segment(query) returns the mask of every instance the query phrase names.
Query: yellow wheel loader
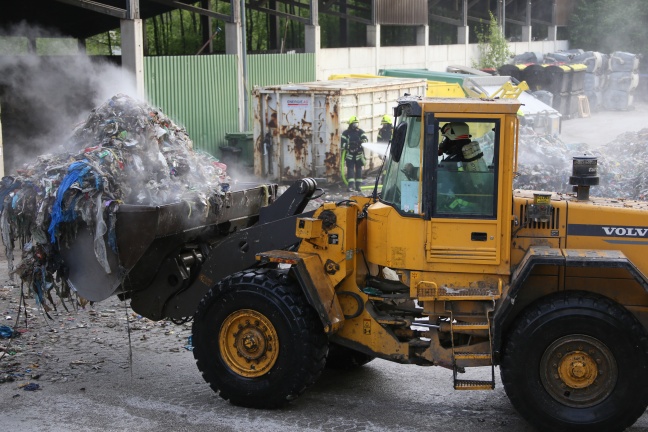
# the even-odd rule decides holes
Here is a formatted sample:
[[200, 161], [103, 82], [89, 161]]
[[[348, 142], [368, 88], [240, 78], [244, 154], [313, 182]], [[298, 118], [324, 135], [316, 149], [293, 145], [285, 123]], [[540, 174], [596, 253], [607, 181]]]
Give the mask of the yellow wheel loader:
[[[598, 184], [596, 159], [586, 156], [573, 158], [573, 175], [567, 179], [575, 193], [512, 190], [516, 173], [519, 101], [509, 100], [403, 98], [394, 110], [395, 132], [374, 195], [323, 204], [315, 212], [288, 218], [297, 241], [288, 247], [255, 252], [256, 264], [222, 278], [201, 270], [191, 277], [207, 291], [194, 316], [193, 332], [194, 356], [205, 379], [220, 396], [242, 407], [277, 408], [296, 398], [317, 380], [328, 359], [336, 367], [358, 367], [377, 357], [399, 363], [447, 367], [457, 390], [489, 390], [495, 387], [495, 365], [499, 367], [504, 388], [513, 405], [527, 421], [541, 431], [613, 431], [628, 428], [645, 412], [648, 398], [648, 203], [589, 197], [589, 189]], [[470, 154], [458, 162], [440, 152], [443, 125], [465, 123], [470, 131]], [[274, 229], [259, 228], [258, 238], [275, 235]]]

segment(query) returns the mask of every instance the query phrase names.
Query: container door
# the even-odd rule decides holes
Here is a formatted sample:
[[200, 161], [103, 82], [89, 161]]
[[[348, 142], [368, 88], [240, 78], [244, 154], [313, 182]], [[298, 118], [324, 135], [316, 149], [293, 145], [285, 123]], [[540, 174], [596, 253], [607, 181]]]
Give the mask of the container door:
[[313, 135], [311, 144], [312, 152], [312, 172], [311, 176], [318, 179], [322, 179], [327, 177], [326, 161], [329, 150], [330, 139], [327, 135], [327, 115], [328, 97], [322, 94], [314, 95], [314, 105], [313, 110], [314, 122], [312, 128]]
[[312, 167], [313, 158], [311, 145], [313, 137], [313, 119], [314, 99], [312, 94], [307, 93], [291, 94], [281, 94], [281, 102], [279, 108], [279, 121], [281, 146], [280, 151], [280, 181], [289, 182], [303, 178], [313, 176]]

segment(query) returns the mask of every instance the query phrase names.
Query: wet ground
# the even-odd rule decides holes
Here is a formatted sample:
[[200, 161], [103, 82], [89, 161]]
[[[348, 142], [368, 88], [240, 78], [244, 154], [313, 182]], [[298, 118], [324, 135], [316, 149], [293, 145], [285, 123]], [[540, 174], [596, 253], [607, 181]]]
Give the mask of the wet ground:
[[[49, 311], [52, 319], [48, 319], [32, 298], [22, 298], [20, 285], [8, 279], [5, 260], [0, 258], [0, 310], [3, 324], [21, 333], [16, 339], [0, 339], [0, 403], [2, 407], [2, 431], [46, 431], [59, 432], [116, 431], [142, 432], [177, 431], [240, 431], [261, 430], [269, 432], [306, 431], [388, 431], [409, 432], [429, 430], [472, 432], [484, 431], [529, 432], [533, 430], [515, 411], [506, 396], [498, 374], [495, 391], [453, 391], [451, 371], [436, 367], [405, 366], [377, 359], [362, 368], [349, 372], [326, 370], [317, 383], [302, 396], [284, 409], [272, 411], [248, 409], [233, 406], [213, 393], [198, 372], [188, 341], [191, 324], [177, 325], [167, 322], [154, 322], [136, 315], [125, 303], [113, 298], [75, 310]], [[644, 415], [629, 431], [648, 431], [648, 415]], [[490, 368], [481, 368], [482, 379], [488, 379]]]
[[21, 288], [6, 278], [6, 261], [0, 263], [0, 308], [4, 323], [20, 332], [20, 338], [0, 339], [0, 402], [2, 406], [2, 429], [8, 431], [243, 431], [258, 429], [266, 431], [425, 431], [431, 426], [448, 431], [531, 431], [511, 407], [501, 386], [491, 392], [456, 392], [452, 390], [451, 372], [445, 369], [404, 366], [377, 360], [354, 372], [326, 371], [313, 388], [286, 408], [275, 411], [252, 410], [233, 406], [216, 396], [202, 380], [188, 346], [190, 324], [178, 326], [167, 322], [152, 322], [133, 313], [128, 306], [114, 298], [74, 311], [50, 311], [52, 320], [45, 317], [32, 298], [26, 298], [20, 310]]

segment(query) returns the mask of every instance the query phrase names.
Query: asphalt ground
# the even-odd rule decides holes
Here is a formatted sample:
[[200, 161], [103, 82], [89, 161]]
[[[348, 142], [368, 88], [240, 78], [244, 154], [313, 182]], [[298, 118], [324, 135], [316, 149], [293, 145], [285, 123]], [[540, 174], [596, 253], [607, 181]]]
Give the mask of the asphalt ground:
[[318, 382], [301, 397], [283, 409], [270, 411], [239, 408], [217, 397], [202, 379], [188, 346], [190, 324], [178, 326], [167, 322], [154, 322], [138, 316], [124, 303], [114, 298], [73, 311], [50, 311], [50, 321], [32, 298], [26, 298], [18, 316], [22, 290], [20, 285], [7, 279], [6, 261], [0, 261], [0, 307], [4, 325], [9, 325], [21, 334], [18, 338], [0, 340], [0, 401], [2, 408], [0, 424], [3, 431], [247, 431], [423, 431], [433, 427], [449, 431], [532, 431], [510, 406], [499, 381], [496, 390], [489, 392], [455, 392], [452, 388], [452, 373], [447, 369], [399, 365], [378, 359], [353, 372], [326, 370]]
[[566, 143], [584, 143], [593, 149], [609, 144], [613, 141], [620, 135], [626, 132], [637, 132], [648, 127], [648, 102], [644, 101], [636, 101], [633, 105], [635, 109], [628, 111], [605, 111], [591, 112], [589, 117], [563, 120], [561, 124], [560, 139]]
[[[491, 391], [456, 391], [452, 389], [452, 372], [444, 368], [401, 365], [378, 359], [354, 371], [325, 370], [318, 382], [303, 395], [283, 409], [269, 411], [236, 407], [218, 397], [202, 379], [189, 348], [190, 324], [176, 325], [166, 321], [154, 322], [139, 316], [116, 297], [77, 309], [50, 311], [51, 320], [7, 273], [6, 261], [0, 258], [0, 308], [2, 322], [20, 333], [20, 337], [0, 340], [0, 431], [86, 432], [113, 431], [143, 432], [176, 431], [219, 431], [231, 432], [261, 430], [268, 432], [326, 431], [373, 432], [383, 431], [406, 432], [441, 430], [449, 432], [529, 432], [534, 431], [515, 411], [508, 400], [496, 369], [496, 388]], [[648, 415], [643, 415], [629, 431], [648, 431]], [[490, 367], [471, 370], [484, 379], [489, 379]]]

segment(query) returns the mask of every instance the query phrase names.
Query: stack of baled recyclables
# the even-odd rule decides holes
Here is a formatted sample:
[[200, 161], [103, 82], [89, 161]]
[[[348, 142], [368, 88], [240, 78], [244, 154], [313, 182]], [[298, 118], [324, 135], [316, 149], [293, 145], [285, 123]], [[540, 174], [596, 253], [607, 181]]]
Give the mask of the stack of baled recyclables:
[[[387, 77], [371, 79], [352, 78], [335, 80], [257, 87], [253, 90], [254, 116], [254, 174], [258, 177], [280, 183], [285, 183], [306, 177], [311, 177], [325, 183], [340, 182], [341, 134], [348, 126], [349, 117], [356, 116], [359, 120], [359, 127], [365, 131], [369, 142], [376, 142], [382, 118], [386, 113], [392, 116], [397, 99], [406, 94], [424, 96], [426, 91], [426, 79], [394, 78]], [[366, 163], [365, 171], [377, 168], [382, 162], [381, 155], [365, 150]]]

